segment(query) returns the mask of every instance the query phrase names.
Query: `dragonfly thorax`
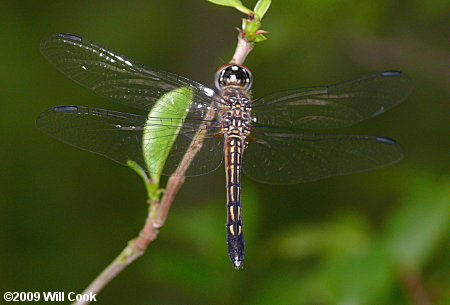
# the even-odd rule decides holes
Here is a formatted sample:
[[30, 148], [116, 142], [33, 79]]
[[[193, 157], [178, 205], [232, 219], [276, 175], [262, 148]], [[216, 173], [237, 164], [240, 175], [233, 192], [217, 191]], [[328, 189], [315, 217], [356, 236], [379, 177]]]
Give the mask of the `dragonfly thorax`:
[[250, 114], [251, 106], [251, 102], [248, 93], [244, 90], [240, 88], [233, 86], [223, 88], [222, 95], [225, 105], [225, 110], [222, 115], [221, 120], [222, 124], [222, 128], [225, 134], [230, 135], [236, 136], [245, 137], [250, 133], [251, 123], [252, 118]]

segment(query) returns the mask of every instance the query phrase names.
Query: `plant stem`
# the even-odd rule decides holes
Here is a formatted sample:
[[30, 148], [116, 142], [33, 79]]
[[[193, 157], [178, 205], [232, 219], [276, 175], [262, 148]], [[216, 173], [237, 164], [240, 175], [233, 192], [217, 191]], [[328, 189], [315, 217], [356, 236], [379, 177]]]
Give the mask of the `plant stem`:
[[[161, 200], [157, 200], [155, 194], [149, 192], [149, 198], [148, 203], [150, 204], [149, 211], [145, 224], [136, 238], [129, 241], [127, 246], [121, 252], [92, 282], [82, 293], [87, 294], [92, 293], [97, 294], [130, 264], [144, 254], [149, 244], [156, 239], [160, 229], [164, 224], [173, 201], [184, 182], [185, 178], [185, 173], [195, 156], [201, 148], [203, 143], [203, 139], [206, 134], [206, 127], [204, 124], [197, 132], [182, 160], [175, 171], [170, 177], [167, 183], [165, 192]], [[248, 42], [243, 36], [241, 31], [239, 31], [238, 42], [234, 57], [229, 63], [242, 64], [253, 47], [252, 43]], [[215, 107], [211, 107], [204, 120], [213, 120], [215, 113]], [[89, 304], [89, 301], [77, 301], [72, 305], [82, 305]], [[147, 191], [150, 190], [148, 186], [150, 182], [147, 181]]]
[[230, 62], [230, 64], [234, 64], [241, 65], [243, 64], [247, 56], [251, 51], [253, 48], [253, 43], [249, 42], [244, 36], [244, 34], [242, 30], [238, 28], [237, 30], [239, 31], [238, 37], [238, 41], [236, 49], [234, 54]]

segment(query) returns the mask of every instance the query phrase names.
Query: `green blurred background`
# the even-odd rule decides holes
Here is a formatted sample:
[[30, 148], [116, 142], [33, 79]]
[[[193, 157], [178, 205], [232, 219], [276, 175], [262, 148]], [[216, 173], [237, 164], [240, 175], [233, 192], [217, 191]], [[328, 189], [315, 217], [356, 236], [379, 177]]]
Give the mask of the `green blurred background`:
[[[263, 185], [243, 178], [244, 219], [247, 248], [245, 268], [239, 271], [233, 270], [226, 252], [225, 235], [225, 193], [223, 168], [209, 175], [187, 179], [175, 201], [166, 224], [145, 255], [134, 263], [98, 295], [99, 304], [450, 304], [449, 217], [450, 213], [449, 136], [449, 59], [448, 55], [449, 3], [445, 0], [308, 0], [288, 1], [274, 0], [264, 20], [263, 29], [270, 31], [269, 40], [257, 45], [246, 62], [254, 74], [254, 97], [277, 90], [337, 82], [370, 72], [391, 69], [401, 70], [412, 78], [415, 88], [409, 99], [381, 116], [342, 131], [393, 137], [403, 145], [405, 156], [401, 163], [369, 172], [292, 186]], [[0, 184], [0, 291], [81, 291], [119, 252], [142, 227], [147, 211], [145, 190], [140, 179], [134, 172], [102, 157], [73, 148], [37, 131], [34, 122], [37, 115], [50, 106], [70, 104], [120, 109], [65, 77], [44, 60], [38, 49], [39, 41], [49, 33], [66, 32], [81, 35], [137, 60], [210, 85], [216, 68], [230, 59], [236, 44], [236, 26], [240, 26], [241, 14], [231, 8], [221, 7], [202, 0], [171, 1], [167, 0], [97, 1], [3, 1], [0, 10], [1, 179]], [[251, 8], [256, 1], [243, 1]]]

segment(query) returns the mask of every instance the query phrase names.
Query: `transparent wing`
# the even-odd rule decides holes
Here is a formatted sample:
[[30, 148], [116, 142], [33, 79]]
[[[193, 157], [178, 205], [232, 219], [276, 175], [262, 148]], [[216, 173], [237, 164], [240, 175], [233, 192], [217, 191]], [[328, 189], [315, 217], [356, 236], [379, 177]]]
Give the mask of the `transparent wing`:
[[[151, 139], [157, 148], [160, 140], [163, 148], [165, 141], [164, 136], [172, 136], [174, 132], [178, 134], [164, 167], [163, 174], [168, 175], [172, 174], [182, 159], [192, 141], [198, 141], [195, 137], [198, 129], [205, 121], [188, 119], [184, 120], [177, 119], [149, 118], [144, 116], [107, 110], [77, 106], [59, 106], [47, 110], [38, 117], [36, 123], [38, 128], [44, 132], [62, 141], [82, 149], [104, 156], [126, 166], [128, 160], [136, 161], [144, 170], [146, 166], [143, 155], [142, 138], [144, 129], [147, 124], [164, 127], [164, 134], [159, 134], [158, 139]], [[223, 157], [221, 137], [216, 136], [219, 128], [215, 127], [212, 121], [203, 142], [203, 146], [194, 158], [186, 174], [190, 176], [205, 174], [214, 170], [220, 166]], [[150, 158], [156, 162], [161, 158], [158, 151], [154, 149], [154, 155]]]
[[383, 137], [359, 135], [332, 135], [322, 134], [281, 132], [268, 130], [259, 132], [256, 139], [250, 142], [244, 152], [243, 163], [243, 170], [250, 177], [260, 182], [278, 184], [291, 184], [312, 181], [336, 175], [341, 175], [364, 171], [397, 162], [402, 158], [401, 146], [392, 139]]
[[[40, 49], [44, 57], [48, 60], [60, 71], [68, 77], [85, 87], [89, 88], [98, 94], [125, 105], [149, 111], [153, 105], [163, 94], [180, 87], [190, 87], [194, 93], [194, 98], [191, 103], [191, 109], [196, 109], [196, 113], [188, 113], [189, 118], [203, 118], [209, 106], [219, 107], [220, 99], [212, 90], [196, 82], [178, 75], [160, 70], [152, 67], [146, 66], [86, 39], [72, 34], [60, 34], [50, 35], [40, 43]], [[166, 113], [170, 113], [170, 109], [161, 108]]]
[[318, 129], [339, 128], [348, 126], [369, 118], [376, 116], [393, 107], [404, 100], [412, 92], [412, 85], [410, 79], [399, 71], [385, 71], [364, 76], [348, 81], [321, 87], [302, 88], [276, 92], [255, 100], [252, 115], [258, 124], [281, 128]]

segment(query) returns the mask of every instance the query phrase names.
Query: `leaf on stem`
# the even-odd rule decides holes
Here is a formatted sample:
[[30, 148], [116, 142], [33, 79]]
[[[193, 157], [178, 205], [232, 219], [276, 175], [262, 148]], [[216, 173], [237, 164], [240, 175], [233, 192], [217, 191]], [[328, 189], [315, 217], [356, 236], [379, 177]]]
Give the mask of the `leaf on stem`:
[[254, 11], [257, 17], [261, 20], [269, 8], [271, 3], [271, 0], [259, 0], [255, 6]]
[[[168, 156], [175, 141], [187, 113], [186, 109], [188, 109], [193, 97], [193, 91], [188, 87], [182, 87], [173, 90], [163, 95], [154, 105], [148, 116], [147, 123], [144, 129], [143, 136], [143, 154], [147, 169], [154, 183], [158, 184], [163, 169]], [[172, 123], [170, 127], [166, 124], [154, 124], [160, 120]], [[171, 106], [171, 112], [163, 111], [169, 103]]]
[[254, 13], [251, 10], [244, 6], [240, 0], [208, 0], [209, 2], [220, 5], [226, 6], [233, 7], [245, 14], [250, 15]]

